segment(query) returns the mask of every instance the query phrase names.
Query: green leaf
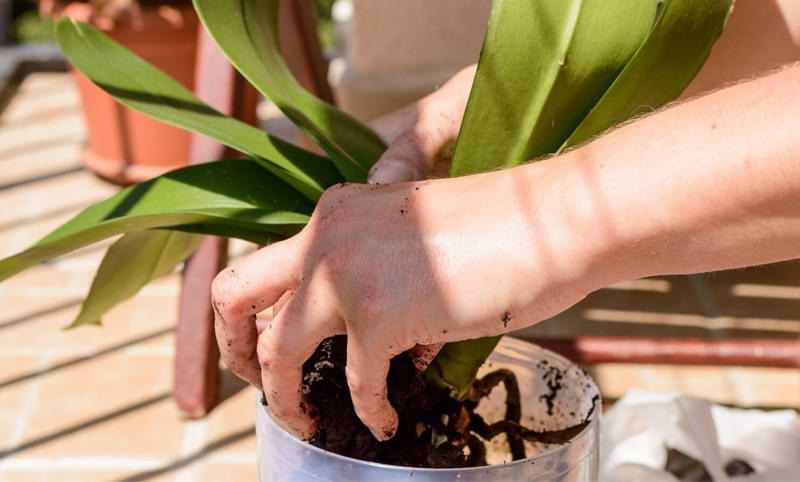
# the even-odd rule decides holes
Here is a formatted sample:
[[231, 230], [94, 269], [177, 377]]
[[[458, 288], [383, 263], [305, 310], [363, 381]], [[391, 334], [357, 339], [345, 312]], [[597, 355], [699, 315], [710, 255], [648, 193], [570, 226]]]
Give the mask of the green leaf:
[[436, 386], [450, 389], [452, 398], [462, 399], [467, 395], [480, 367], [492, 352], [502, 337], [496, 336], [445, 344], [429, 367], [423, 374], [427, 382]]
[[89, 292], [81, 307], [81, 311], [70, 327], [75, 327], [88, 324], [100, 324], [102, 316], [117, 304], [134, 296], [148, 283], [173, 271], [175, 267], [189, 257], [201, 240], [202, 236], [168, 231], [140, 231], [126, 234], [114, 243], [107, 251], [96, 274]]
[[149, 181], [126, 189], [108, 199], [89, 207], [27, 250], [0, 261], [0, 281], [41, 262], [118, 234], [157, 228], [203, 225], [209, 233], [251, 239], [253, 232], [265, 232], [264, 240], [274, 235], [288, 236], [297, 233], [309, 218], [313, 205], [276, 177], [252, 161], [242, 160], [209, 162], [176, 170]]
[[181, 84], [88, 24], [65, 18], [58, 22], [56, 32], [58, 42], [71, 64], [121, 103], [169, 124], [209, 136], [223, 144], [248, 155], [310, 199], [315, 201], [326, 188], [342, 180], [335, 168], [328, 160], [267, 134], [252, 126], [224, 115], [204, 103]]
[[701, 69], [716, 41], [722, 33], [733, 7], [733, 0], [718, 0], [707, 2], [688, 0], [664, 0], [653, 31], [602, 98], [563, 145], [562, 149], [575, 146], [632, 117], [655, 110], [678, 97]]
[[556, 151], [608, 88], [650, 31], [656, 15], [656, 2], [645, 0], [495, 0], [489, 25], [464, 120], [456, 146], [451, 175], [464, 175], [517, 164]]
[[385, 150], [385, 145], [376, 134], [355, 119], [314, 96], [304, 89], [292, 75], [282, 56], [279, 46], [279, 0], [194, 0], [195, 7], [204, 25], [234, 66], [266, 96], [270, 99], [297, 125], [322, 146], [335, 162], [341, 173], [348, 181], [363, 182], [369, 169]]

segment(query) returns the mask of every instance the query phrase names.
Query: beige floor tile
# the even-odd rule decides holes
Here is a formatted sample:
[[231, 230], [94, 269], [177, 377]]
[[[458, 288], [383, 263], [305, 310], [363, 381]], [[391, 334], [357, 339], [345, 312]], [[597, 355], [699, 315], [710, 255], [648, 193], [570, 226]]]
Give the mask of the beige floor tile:
[[208, 441], [225, 440], [225, 445], [221, 447], [211, 456], [211, 460], [228, 457], [243, 458], [255, 457], [256, 447], [254, 429], [257, 391], [252, 386], [247, 386], [228, 371], [224, 371], [220, 390], [228, 397], [208, 416]]
[[[89, 471], [73, 470], [68, 471], [62, 470], [55, 469], [51, 470], [13, 471], [0, 472], [0, 482], [114, 482], [123, 481], [140, 474], [136, 471], [127, 471], [123, 470], [110, 472], [108, 471], [97, 471], [93, 470]], [[175, 480], [175, 475], [172, 473], [165, 473], [146, 478], [146, 482], [171, 482]], [[198, 480], [195, 482], [202, 482]]]
[[60, 369], [42, 375], [41, 400], [13, 457], [87, 457], [170, 458], [178, 455], [183, 440], [183, 424], [169, 396], [172, 379], [172, 359], [164, 356], [132, 356], [121, 354], [114, 354]]
[[[0, 192], [0, 204], [17, 206], [10, 218], [0, 222], [4, 227], [2, 238], [6, 241], [0, 246], [4, 256], [20, 251], [28, 247], [65, 221], [74, 213], [91, 203], [104, 198], [117, 191], [117, 189], [97, 179], [85, 170], [41, 181], [31, 185]], [[16, 226], [13, 220], [22, 218], [27, 220], [22, 226]], [[37, 218], [38, 213], [57, 212], [56, 216], [44, 216]], [[74, 207], [75, 211], [63, 213], [62, 208]]]
[[255, 464], [250, 465], [246, 464], [219, 464], [213, 463], [205, 466], [199, 473], [198, 480], [205, 482], [254, 482], [257, 477], [257, 469]]
[[16, 307], [10, 315], [0, 314], [0, 356], [5, 356], [46, 350], [59, 356], [56, 362], [60, 362], [74, 355], [83, 355], [101, 351], [107, 351], [115, 347], [119, 350], [137, 348], [141, 351], [142, 347], [160, 347], [171, 346], [171, 338], [177, 311], [177, 301], [174, 296], [140, 295], [117, 306], [105, 317], [103, 326], [85, 326], [70, 330], [64, 330], [72, 321], [79, 311], [80, 295], [67, 298], [63, 297], [48, 299], [45, 303], [38, 297], [0, 295], [0, 301]]
[[4, 450], [21, 438], [31, 416], [39, 403], [41, 391], [40, 380], [36, 379], [27, 379], [14, 383], [7, 383], [8, 380], [14, 380], [28, 373], [37, 371], [45, 366], [43, 356], [17, 356], [4, 358], [0, 362], [0, 451]]

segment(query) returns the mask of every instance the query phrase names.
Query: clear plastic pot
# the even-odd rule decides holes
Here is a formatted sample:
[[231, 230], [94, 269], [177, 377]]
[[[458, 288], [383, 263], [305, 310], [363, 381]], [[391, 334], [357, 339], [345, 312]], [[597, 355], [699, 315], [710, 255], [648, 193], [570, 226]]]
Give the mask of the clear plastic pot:
[[[257, 404], [257, 430], [259, 482], [344, 480], [349, 481], [509, 481], [596, 481], [598, 469], [598, 440], [601, 409], [597, 387], [589, 375], [563, 357], [529, 343], [506, 336], [481, 370], [485, 373], [500, 368], [511, 368], [517, 375], [521, 395], [523, 424], [534, 430], [555, 430], [582, 423], [594, 405], [589, 425], [569, 443], [561, 445], [525, 444], [528, 458], [514, 462], [501, 460], [507, 457], [503, 435], [496, 437], [489, 448], [489, 461], [497, 464], [473, 468], [425, 469], [394, 466], [362, 461], [327, 452], [302, 441], [280, 428], [261, 404]], [[502, 385], [494, 389], [490, 396], [480, 404], [477, 411], [491, 423], [504, 415], [505, 392]], [[561, 388], [555, 391], [551, 388], [559, 374]], [[549, 410], [548, 399], [552, 404]]]

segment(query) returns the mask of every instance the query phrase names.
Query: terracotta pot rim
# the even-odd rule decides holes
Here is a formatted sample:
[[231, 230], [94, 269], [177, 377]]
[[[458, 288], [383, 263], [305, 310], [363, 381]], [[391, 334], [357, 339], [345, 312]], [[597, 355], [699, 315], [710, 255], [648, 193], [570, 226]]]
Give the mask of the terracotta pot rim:
[[123, 18], [110, 22], [98, 22], [94, 16], [95, 8], [87, 2], [74, 1], [67, 3], [59, 15], [89, 23], [97, 29], [107, 33], [112, 32], [140, 32], [156, 30], [180, 30], [188, 28], [194, 28], [197, 22], [197, 15], [191, 3], [180, 5], [146, 5], [141, 7], [141, 22], [134, 22], [127, 18]]
[[125, 186], [146, 181], [170, 171], [185, 166], [176, 164], [152, 165], [148, 165], [132, 163], [121, 159], [110, 159], [99, 156], [87, 148], [83, 150], [80, 156], [80, 160], [83, 166], [101, 178], [114, 184]]

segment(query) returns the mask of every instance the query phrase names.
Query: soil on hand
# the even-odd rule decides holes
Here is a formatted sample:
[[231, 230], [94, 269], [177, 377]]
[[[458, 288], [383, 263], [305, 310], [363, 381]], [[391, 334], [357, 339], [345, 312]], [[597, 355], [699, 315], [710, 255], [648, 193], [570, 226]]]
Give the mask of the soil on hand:
[[[591, 410], [584, 422], [563, 430], [539, 432], [527, 429], [519, 424], [519, 394], [513, 373], [503, 369], [491, 373], [476, 383], [475, 395], [464, 401], [457, 401], [451, 398], [446, 391], [429, 386], [417, 371], [410, 358], [404, 354], [393, 359], [388, 379], [389, 399], [399, 416], [398, 432], [390, 441], [378, 442], [360, 421], [354, 412], [345, 374], [346, 352], [346, 336], [337, 336], [324, 341], [304, 366], [304, 394], [316, 407], [321, 415], [318, 432], [311, 441], [313, 445], [338, 454], [364, 460], [402, 466], [442, 468], [486, 465], [485, 442], [502, 433], [507, 435], [514, 460], [525, 457], [522, 440], [552, 444], [567, 443], [585, 428], [591, 416]], [[479, 400], [490, 392], [497, 383], [504, 383], [509, 394], [505, 420], [488, 425], [475, 411]]]

